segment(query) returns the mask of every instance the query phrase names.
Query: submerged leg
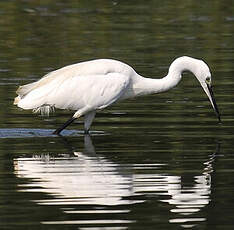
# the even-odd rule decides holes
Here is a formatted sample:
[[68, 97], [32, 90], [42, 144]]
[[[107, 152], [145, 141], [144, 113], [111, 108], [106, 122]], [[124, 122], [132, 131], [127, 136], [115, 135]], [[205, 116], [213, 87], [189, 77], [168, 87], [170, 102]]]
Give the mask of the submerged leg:
[[84, 129], [86, 134], [88, 133], [91, 125], [95, 116], [96, 112], [95, 110], [90, 112], [86, 114], [85, 113], [84, 120]]
[[60, 127], [53, 132], [53, 134], [57, 134], [56, 135], [60, 134], [60, 132], [73, 122], [73, 121], [77, 118], [73, 116], [73, 117], [68, 120]]
[[84, 135], [84, 153], [87, 154], [89, 155], [87, 156], [95, 156], [96, 154], [95, 148], [92, 142], [91, 138], [89, 134], [85, 134], [87, 135]]

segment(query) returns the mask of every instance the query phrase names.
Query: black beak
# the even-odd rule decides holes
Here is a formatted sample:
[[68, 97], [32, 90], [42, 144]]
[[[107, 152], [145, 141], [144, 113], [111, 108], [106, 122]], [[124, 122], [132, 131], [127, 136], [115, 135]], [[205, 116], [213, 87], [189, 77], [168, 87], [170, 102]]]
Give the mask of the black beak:
[[214, 110], [219, 121], [220, 124], [221, 122], [221, 120], [219, 111], [215, 100], [214, 95], [212, 88], [213, 87], [208, 84], [207, 85], [207, 86], [207, 87], [211, 96], [212, 101]]

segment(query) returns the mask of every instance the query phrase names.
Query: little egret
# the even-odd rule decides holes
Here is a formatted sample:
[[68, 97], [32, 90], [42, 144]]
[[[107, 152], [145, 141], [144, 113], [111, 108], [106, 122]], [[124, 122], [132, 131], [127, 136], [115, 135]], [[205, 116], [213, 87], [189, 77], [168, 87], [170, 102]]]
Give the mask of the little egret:
[[84, 129], [87, 134], [97, 111], [103, 109], [117, 101], [143, 95], [164, 92], [176, 86], [181, 81], [183, 71], [189, 71], [193, 73], [200, 83], [208, 97], [217, 116], [220, 122], [220, 114], [212, 90], [211, 74], [208, 66], [204, 61], [186, 56], [177, 58], [173, 61], [169, 68], [168, 74], [164, 77], [160, 79], [156, 79], [146, 78], [136, 73], [134, 69], [125, 63], [116, 60], [108, 59], [100, 59], [83, 62], [67, 66], [49, 73], [39, 80], [32, 83], [20, 86], [16, 92], [18, 95], [15, 99], [14, 104], [23, 109], [33, 109], [34, 112], [48, 113], [55, 108], [74, 110], [76, 111], [72, 117], [53, 133], [58, 134], [76, 119], [84, 115]]

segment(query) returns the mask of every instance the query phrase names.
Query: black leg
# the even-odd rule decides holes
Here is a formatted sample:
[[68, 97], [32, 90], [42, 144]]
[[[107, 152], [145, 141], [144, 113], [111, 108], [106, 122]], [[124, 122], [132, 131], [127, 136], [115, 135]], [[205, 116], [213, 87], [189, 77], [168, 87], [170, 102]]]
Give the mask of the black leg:
[[76, 118], [73, 117], [71, 118], [65, 122], [62, 126], [54, 131], [53, 134], [58, 135], [60, 134], [60, 132], [73, 122]]
[[85, 135], [89, 135], [89, 130], [86, 130], [85, 128], [84, 133]]

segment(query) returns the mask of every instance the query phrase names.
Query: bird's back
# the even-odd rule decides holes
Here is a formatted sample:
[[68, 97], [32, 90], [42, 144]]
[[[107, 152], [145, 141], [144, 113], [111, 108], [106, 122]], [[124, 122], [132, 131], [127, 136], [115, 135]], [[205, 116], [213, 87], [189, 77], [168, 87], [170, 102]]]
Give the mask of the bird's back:
[[[17, 93], [19, 96], [15, 98], [15, 104], [22, 108], [27, 109], [31, 109], [38, 108], [44, 105], [48, 104], [52, 104], [52, 102], [47, 100], [51, 97], [51, 92], [54, 98], [56, 94], [61, 100], [65, 100], [64, 95], [68, 93], [69, 94], [68, 90], [72, 90], [80, 93], [79, 95], [81, 96], [81, 92], [88, 91], [88, 85], [98, 84], [96, 85], [97, 89], [101, 87], [106, 89], [109, 87], [111, 88], [109, 84], [111, 83], [114, 88], [119, 87], [112, 84], [120, 84], [122, 88], [123, 82], [126, 83], [125, 77], [131, 78], [135, 73], [134, 69], [126, 64], [119, 61], [114, 60], [110, 59], [98, 59], [96, 60], [88, 61], [66, 66], [62, 68], [49, 73], [42, 78], [36, 82], [21, 86], [18, 88]], [[115, 80], [116, 76], [120, 76], [124, 77], [124, 79]], [[62, 108], [59, 102], [59, 106], [56, 106], [57, 103], [53, 103], [55, 107]], [[115, 77], [109, 80], [109, 76]], [[100, 79], [102, 81], [96, 80], [94, 78]], [[77, 97], [72, 99], [74, 101]], [[55, 99], [58, 101], [60, 99]]]
[[95, 60], [92, 60], [70, 65], [51, 72], [46, 75], [42, 78], [36, 82], [24, 85], [19, 87], [16, 92], [21, 98], [31, 91], [37, 88], [47, 84], [54, 80], [61, 82], [70, 78], [81, 76], [92, 75], [105, 75], [109, 73], [119, 73], [121, 74], [130, 76], [135, 73], [135, 72], [132, 67], [122, 62], [116, 60], [108, 59], [99, 59]]

